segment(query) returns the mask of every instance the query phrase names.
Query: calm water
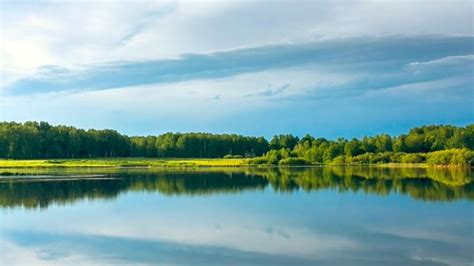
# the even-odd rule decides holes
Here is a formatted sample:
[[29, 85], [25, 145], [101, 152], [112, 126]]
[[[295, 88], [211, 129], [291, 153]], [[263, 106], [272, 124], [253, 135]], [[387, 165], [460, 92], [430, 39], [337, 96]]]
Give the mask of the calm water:
[[471, 172], [459, 170], [337, 168], [287, 168], [283, 169], [268, 169], [146, 170], [140, 169], [118, 170], [7, 170], [0, 176], [0, 265], [247, 265], [474, 265], [474, 187]]

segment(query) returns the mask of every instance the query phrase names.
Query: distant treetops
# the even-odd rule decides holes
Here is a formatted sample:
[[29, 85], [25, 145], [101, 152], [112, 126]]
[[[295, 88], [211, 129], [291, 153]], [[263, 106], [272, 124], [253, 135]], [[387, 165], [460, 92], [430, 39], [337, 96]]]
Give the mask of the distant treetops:
[[463, 127], [458, 127], [446, 125], [417, 127], [412, 129], [406, 134], [394, 137], [386, 134], [349, 140], [342, 138], [331, 140], [306, 135], [301, 139], [290, 134], [274, 136], [269, 142], [263, 137], [253, 137], [231, 134], [189, 133], [168, 133], [156, 136], [135, 136], [131, 137], [121, 134], [114, 130], [85, 130], [63, 125], [53, 126], [45, 122], [0, 122], [0, 157], [17, 159], [50, 158], [133, 157], [153, 157], [208, 158], [231, 157], [236, 158], [262, 156], [249, 161], [252, 164], [272, 164], [357, 163], [413, 163], [452, 164], [460, 165], [467, 164], [473, 159], [474, 141], [474, 124]]

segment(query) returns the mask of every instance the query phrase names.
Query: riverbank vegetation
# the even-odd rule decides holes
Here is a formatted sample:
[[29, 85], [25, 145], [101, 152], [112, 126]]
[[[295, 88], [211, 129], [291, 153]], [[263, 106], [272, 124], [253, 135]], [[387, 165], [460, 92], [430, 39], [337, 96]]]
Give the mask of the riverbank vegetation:
[[270, 143], [271, 150], [263, 156], [251, 159], [247, 162], [252, 165], [285, 165], [330, 164], [420, 164], [447, 166], [470, 166], [474, 159], [474, 125], [469, 125], [465, 127], [441, 126], [427, 126], [411, 129], [408, 134], [394, 137], [384, 134], [375, 136], [349, 140], [342, 138], [332, 141], [322, 138], [317, 138], [307, 135], [300, 140], [290, 135], [283, 135], [273, 138]]
[[402, 153], [366, 154], [353, 157], [339, 156], [330, 161], [322, 162], [313, 162], [307, 159], [295, 156], [295, 153], [280, 150], [276, 151], [270, 151], [262, 157], [248, 158], [209, 158], [205, 159], [195, 158], [133, 158], [129, 157], [125, 158], [106, 158], [84, 159], [34, 159], [30, 160], [4, 159], [0, 159], [0, 169], [15, 168], [152, 168], [165, 167], [170, 168], [177, 167], [182, 168], [211, 167], [239, 167], [262, 166], [300, 166], [321, 165], [325, 164], [334, 165], [373, 165], [386, 168], [391, 167], [428, 167], [432, 166], [443, 167], [469, 167], [468, 162], [472, 161], [473, 151], [454, 149], [427, 153], [408, 154]]
[[402, 166], [419, 165], [448, 166], [469, 167], [474, 160], [474, 151], [466, 149], [453, 149], [424, 153], [385, 152], [381, 153], [366, 153], [354, 156], [348, 155], [338, 155], [331, 159], [329, 158], [325, 159], [313, 157], [314, 153], [310, 150], [300, 153], [294, 150], [281, 149], [279, 150], [272, 150], [268, 152], [263, 156], [251, 159], [245, 162], [249, 165], [291, 165], [295, 166], [300, 165], [324, 164], [343, 165], [365, 165], [369, 164], [388, 165], [404, 165]]
[[[23, 162], [0, 161], [0, 167], [15, 164], [46, 166], [71, 166], [157, 166], [168, 165], [199, 166], [226, 165], [230, 166], [243, 165], [297, 165], [320, 164], [422, 164], [452, 166], [469, 166], [474, 159], [474, 125], [458, 127], [448, 125], [428, 126], [413, 128], [406, 134], [391, 136], [384, 134], [368, 137], [348, 139], [342, 138], [331, 140], [306, 135], [302, 138], [291, 135], [276, 135], [269, 141], [262, 137], [254, 137], [231, 134], [187, 133], [167, 133], [156, 136], [127, 136], [112, 130], [85, 130], [63, 125], [53, 126], [45, 122], [27, 122], [23, 123], [0, 122], [0, 158], [15, 159], [48, 159], [29, 163]], [[169, 160], [164, 158], [226, 158], [223, 160]], [[155, 158], [155, 160], [135, 159], [102, 160], [102, 158], [117, 158], [119, 157], [140, 157]], [[64, 159], [85, 159], [100, 158], [96, 160], [61, 160]]]

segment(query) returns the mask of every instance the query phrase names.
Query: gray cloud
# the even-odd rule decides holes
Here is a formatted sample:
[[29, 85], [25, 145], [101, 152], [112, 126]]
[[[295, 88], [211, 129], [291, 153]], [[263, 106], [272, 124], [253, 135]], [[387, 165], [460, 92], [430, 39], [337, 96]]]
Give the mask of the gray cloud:
[[281, 93], [286, 90], [291, 86], [288, 83], [284, 85], [273, 89], [270, 88], [257, 93], [245, 95], [245, 97], [261, 96], [265, 97], [269, 97], [281, 94]]
[[[474, 36], [388, 36], [390, 37], [345, 38], [328, 40], [319, 42], [278, 44], [202, 54], [186, 54], [177, 59], [122, 62], [112, 62], [105, 64], [83, 66], [79, 69], [66, 69], [59, 66], [46, 66], [39, 69], [36, 75], [22, 78], [3, 88], [3, 92], [8, 95], [15, 95], [73, 90], [100, 90], [158, 83], [167, 83], [199, 79], [212, 79], [254, 72], [292, 67], [303, 67], [307, 65], [317, 65], [331, 71], [337, 72], [352, 71], [369, 71], [375, 76], [379, 73], [398, 73], [411, 63], [435, 60], [451, 56], [464, 56], [474, 54]], [[370, 87], [387, 87], [394, 84], [371, 84], [367, 81]]]
[[157, 10], [153, 10], [148, 12], [144, 14], [140, 21], [127, 33], [118, 41], [118, 45], [121, 46], [125, 45], [134, 38], [141, 33], [148, 29], [156, 20], [168, 15], [171, 15], [176, 8], [176, 3], [168, 3], [164, 8]]

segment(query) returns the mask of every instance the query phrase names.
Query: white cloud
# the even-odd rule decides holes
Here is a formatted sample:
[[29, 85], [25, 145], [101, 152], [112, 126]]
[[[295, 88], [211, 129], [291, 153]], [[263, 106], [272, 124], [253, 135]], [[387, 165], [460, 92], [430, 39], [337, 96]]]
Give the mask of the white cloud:
[[368, 90], [362, 97], [387, 97], [393, 99], [396, 97], [407, 100], [412, 100], [437, 101], [444, 102], [448, 100], [448, 98], [464, 100], [465, 95], [458, 93], [454, 93], [453, 90], [458, 88], [469, 89], [469, 84], [472, 84], [473, 78], [464, 76], [455, 76], [455, 77], [419, 82], [409, 83], [386, 88], [374, 90]]
[[465, 68], [466, 67], [466, 63], [471, 64], [471, 68], [474, 68], [474, 55], [465, 55], [461, 56], [450, 56], [436, 59], [428, 61], [416, 62], [409, 63], [406, 67], [411, 70], [414, 71], [424, 70], [437, 67], [444, 67], [448, 66], [452, 67], [461, 66]]
[[[439, 122], [465, 123], [472, 120], [470, 103], [464, 95], [472, 92], [472, 79], [466, 78], [473, 63], [468, 38], [452, 38], [453, 34], [474, 36], [472, 1], [350, 1], [226, 1], [197, 2], [193, 1], [164, 2], [60, 1], [35, 3], [1, 2], [1, 11], [0, 92], [16, 92], [0, 98], [0, 120], [43, 120], [83, 127], [116, 128], [124, 133], [145, 134], [162, 131], [194, 131], [237, 130], [253, 134], [267, 134], [271, 131], [306, 132], [329, 130], [337, 131], [322, 123], [337, 123], [338, 133], [347, 129], [347, 116], [354, 116], [353, 123], [367, 121], [366, 116], [387, 116], [389, 103], [398, 106], [397, 112], [401, 118], [395, 124], [406, 121], [406, 109], [423, 109], [415, 124]], [[17, 96], [9, 96], [65, 89], [108, 89], [112, 90]], [[309, 116], [315, 121], [311, 124], [302, 118], [298, 120], [297, 112], [303, 117]], [[104, 71], [105, 66], [123, 68], [112, 71]], [[182, 58], [171, 63], [162, 58]], [[235, 49], [238, 47], [259, 47], [254, 49]], [[236, 53], [210, 53], [224, 50]], [[358, 103], [349, 98], [359, 96]], [[230, 120], [235, 121], [235, 126], [228, 126]], [[121, 65], [116, 61], [131, 61]], [[317, 45], [326, 43], [323, 49]], [[63, 67], [71, 70], [62, 72]], [[410, 101], [412, 106], [403, 105]]]
[[[235, 1], [229, 2], [217, 1], [205, 2], [185, 1], [171, 2], [167, 1], [139, 2], [84, 1], [80, 2], [71, 1], [38, 4], [18, 3], [2, 3], [3, 14], [1, 22], [3, 48], [1, 52], [3, 69], [10, 76], [15, 76], [39, 66], [49, 64], [68, 65], [120, 60], [151, 59], [175, 57], [185, 53], [199, 53], [245, 46], [251, 46], [288, 41], [305, 41], [324, 37], [396, 34], [473, 34], [472, 23], [472, 1], [416, 1], [404, 2], [368, 1], [318, 2], [305, 1], [297, 3], [288, 1], [261, 2], [255, 1]], [[124, 43], [120, 41], [127, 36], [134, 36]]]
[[[197, 80], [164, 84], [156, 84], [98, 91], [51, 93], [0, 98], [0, 118], [20, 121], [41, 119], [58, 123], [66, 123], [70, 117], [80, 117], [94, 114], [95, 118], [107, 120], [118, 112], [139, 117], [147, 117], [151, 114], [161, 117], [182, 117], [194, 121], [206, 122], [225, 117], [243, 111], [256, 111], [277, 106], [281, 107], [282, 103], [275, 101], [290, 96], [313, 93], [319, 90], [325, 91], [355, 80], [356, 76], [328, 72], [316, 67], [306, 66], [302, 68], [289, 68], [282, 70], [275, 70], [244, 74], [224, 78]], [[287, 89], [278, 94], [265, 96], [259, 94], [268, 90], [274, 90], [287, 85]], [[22, 112], [17, 112], [16, 106], [24, 106]], [[80, 124], [87, 127], [93, 125]], [[59, 113], [55, 110], [65, 110]]]

